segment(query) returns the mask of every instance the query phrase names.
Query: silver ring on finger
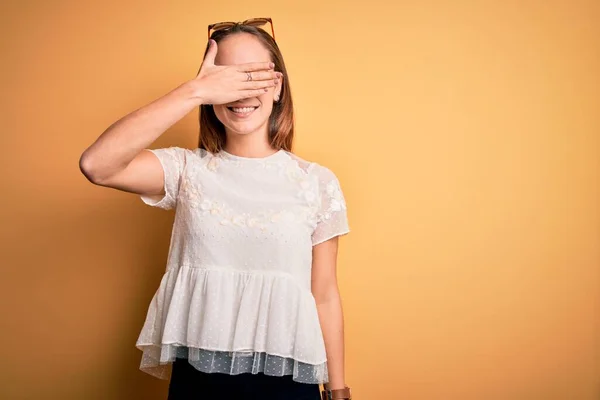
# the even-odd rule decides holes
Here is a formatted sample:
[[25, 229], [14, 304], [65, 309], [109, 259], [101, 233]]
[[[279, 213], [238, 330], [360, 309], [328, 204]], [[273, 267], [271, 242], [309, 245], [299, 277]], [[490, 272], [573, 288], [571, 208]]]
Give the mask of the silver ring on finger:
[[252, 81], [252, 76], [250, 72], [247, 72], [247, 81]]

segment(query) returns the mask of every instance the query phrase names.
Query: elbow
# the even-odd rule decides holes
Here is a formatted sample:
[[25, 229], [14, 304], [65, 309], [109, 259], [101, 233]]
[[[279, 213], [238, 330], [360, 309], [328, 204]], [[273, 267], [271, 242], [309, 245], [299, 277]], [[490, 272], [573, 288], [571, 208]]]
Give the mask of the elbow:
[[90, 182], [94, 184], [99, 185], [101, 181], [100, 175], [99, 175], [93, 159], [86, 151], [81, 156], [79, 159], [79, 168], [81, 172], [86, 178]]
[[326, 283], [322, 283], [318, 285], [313, 285], [312, 292], [314, 298], [317, 305], [327, 303], [334, 301], [338, 301], [340, 297], [339, 289], [337, 284], [334, 280]]

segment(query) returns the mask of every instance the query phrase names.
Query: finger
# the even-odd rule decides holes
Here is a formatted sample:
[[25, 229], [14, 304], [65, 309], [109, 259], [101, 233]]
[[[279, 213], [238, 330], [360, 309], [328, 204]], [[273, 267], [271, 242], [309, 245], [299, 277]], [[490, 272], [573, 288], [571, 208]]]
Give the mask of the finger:
[[261, 96], [262, 95], [269, 91], [268, 87], [263, 89], [242, 90], [240, 93], [240, 99], [255, 97]]
[[237, 66], [238, 71], [241, 72], [247, 72], [265, 70], [270, 70], [274, 68], [274, 63], [270, 62], [262, 62], [258, 63], [251, 63], [241, 64]]
[[240, 78], [241, 76], [243, 81], [248, 81], [248, 73], [251, 77], [250, 81], [271, 80], [281, 78], [282, 74], [273, 70], [269, 71], [259, 71], [240, 73]]
[[203, 63], [203, 65], [214, 65], [216, 54], [217, 56], [218, 47], [216, 41], [212, 39], [210, 39], [209, 44], [209, 48], [205, 56]]
[[278, 83], [278, 79], [272, 79], [268, 80], [252, 81], [244, 82], [242, 85], [242, 90], [247, 90], [260, 89], [274, 87]]

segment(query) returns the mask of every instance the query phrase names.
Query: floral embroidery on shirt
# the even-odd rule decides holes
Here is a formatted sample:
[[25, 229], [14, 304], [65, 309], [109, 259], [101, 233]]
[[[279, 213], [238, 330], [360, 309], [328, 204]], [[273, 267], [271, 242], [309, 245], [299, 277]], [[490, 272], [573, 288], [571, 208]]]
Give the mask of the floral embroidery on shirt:
[[[263, 231], [267, 229], [269, 223], [283, 223], [300, 222], [306, 220], [311, 220], [311, 213], [309, 209], [302, 209], [294, 211], [286, 210], [275, 210], [271, 209], [254, 214], [238, 212], [223, 203], [204, 198], [199, 204], [198, 207], [203, 215], [214, 215], [220, 217], [220, 223], [223, 225], [232, 225], [259, 229]], [[192, 207], [196, 207], [195, 203], [191, 203]]]
[[310, 207], [311, 205], [316, 206], [317, 195], [316, 194], [313, 186], [308, 179], [303, 179], [305, 180], [300, 181], [299, 186], [300, 184], [300, 189], [298, 192], [298, 196], [303, 199], [307, 201]]
[[181, 187], [180, 189], [183, 196], [186, 200], [188, 200], [191, 207], [195, 208], [197, 204], [201, 199], [201, 192], [199, 183], [191, 183], [186, 175], [182, 179]]
[[316, 203], [317, 197], [315, 185], [311, 182], [308, 174], [300, 168], [296, 162], [292, 161], [287, 164], [286, 168], [281, 170], [281, 174], [285, 174], [290, 181], [295, 182], [299, 185], [298, 196], [307, 202], [309, 207], [314, 208], [318, 205]]
[[331, 180], [326, 184], [324, 195], [328, 196], [325, 202], [328, 206], [323, 210], [319, 214], [317, 217], [319, 222], [330, 219], [332, 215], [332, 213], [340, 211], [346, 210], [346, 205], [338, 180]]
[[292, 181], [293, 181], [297, 182], [301, 180], [305, 177], [305, 173], [299, 168], [295, 162], [290, 162], [282, 172], [283, 173]]
[[326, 187], [326, 192], [330, 199], [330, 204], [329, 211], [340, 211], [347, 208], [338, 182], [336, 181], [330, 181]]
[[221, 205], [217, 202], [215, 201], [211, 201], [207, 199], [204, 199], [200, 204], [200, 209], [202, 210], [203, 214], [210, 214], [214, 215], [219, 214], [223, 211], [223, 205]]
[[276, 222], [278, 219], [273, 217], [278, 213], [272, 210], [260, 212], [258, 215], [253, 215], [246, 213], [235, 212], [232, 208], [223, 203], [222, 203], [208, 199], [203, 199], [199, 206], [200, 210], [203, 215], [215, 215], [220, 217], [220, 223], [223, 225], [234, 225], [243, 227], [245, 226], [259, 229], [264, 231], [267, 227], [267, 222]]
[[[181, 190], [180, 196], [189, 202], [190, 208], [199, 208], [203, 215], [219, 216], [221, 225], [228, 225], [254, 228], [265, 231], [270, 223], [289, 223], [306, 221], [311, 224], [315, 224], [331, 218], [334, 212], [345, 210], [346, 207], [339, 183], [335, 180], [328, 181], [319, 191], [319, 183], [315, 177], [304, 170], [292, 159], [285, 162], [275, 161], [260, 163], [261, 167], [279, 165], [279, 174], [286, 177], [297, 186], [297, 197], [302, 199], [305, 206], [297, 207], [292, 210], [264, 210], [257, 213], [246, 213], [237, 211], [227, 204], [208, 198], [202, 192], [200, 183], [190, 179], [188, 173], [182, 177]], [[232, 163], [236, 164], [244, 161], [230, 159], [220, 154], [214, 155], [209, 154], [206, 156], [210, 157], [204, 165], [209, 171], [216, 171], [222, 162]], [[254, 166], [258, 165], [255, 161]]]
[[211, 154], [210, 158], [206, 164], [206, 168], [213, 172], [216, 171], [217, 168], [219, 164], [220, 158], [212, 155]]

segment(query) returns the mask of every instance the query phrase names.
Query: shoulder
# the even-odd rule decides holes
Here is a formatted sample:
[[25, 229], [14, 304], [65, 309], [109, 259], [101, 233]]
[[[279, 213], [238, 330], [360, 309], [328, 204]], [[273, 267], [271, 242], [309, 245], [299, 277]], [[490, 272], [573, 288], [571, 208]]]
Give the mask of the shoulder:
[[293, 153], [288, 151], [285, 151], [288, 155], [307, 175], [315, 177], [321, 182], [327, 182], [333, 180], [337, 180], [336, 174], [329, 167], [317, 162], [308, 160]]
[[346, 209], [346, 204], [339, 179], [334, 171], [330, 167], [320, 163], [299, 159], [307, 164], [307, 168], [306, 172], [310, 182], [313, 182], [316, 193], [316, 197], [320, 203], [322, 208], [328, 210], [327, 212]]

